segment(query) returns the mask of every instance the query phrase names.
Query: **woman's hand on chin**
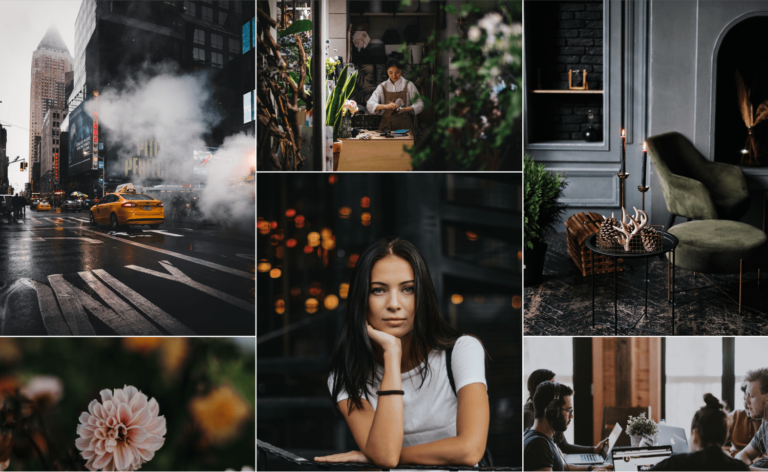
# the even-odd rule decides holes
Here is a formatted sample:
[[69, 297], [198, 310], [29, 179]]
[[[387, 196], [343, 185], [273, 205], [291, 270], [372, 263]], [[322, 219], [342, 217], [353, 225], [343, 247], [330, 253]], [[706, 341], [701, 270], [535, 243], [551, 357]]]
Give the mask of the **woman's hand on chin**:
[[313, 459], [317, 462], [344, 463], [346, 462], [359, 463], [371, 463], [369, 459], [360, 451], [352, 451], [344, 453], [331, 455], [327, 456], [316, 457]]
[[369, 324], [367, 324], [367, 328], [369, 336], [372, 342], [380, 347], [385, 353], [390, 352], [394, 352], [401, 353], [401, 342], [399, 338], [374, 328]]

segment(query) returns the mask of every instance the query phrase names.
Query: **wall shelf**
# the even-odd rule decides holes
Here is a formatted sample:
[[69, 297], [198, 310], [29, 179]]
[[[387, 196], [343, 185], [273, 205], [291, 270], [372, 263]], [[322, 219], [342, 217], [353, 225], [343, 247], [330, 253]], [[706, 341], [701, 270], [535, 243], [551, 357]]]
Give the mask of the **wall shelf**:
[[603, 94], [603, 90], [532, 90], [532, 93], [537, 94]]

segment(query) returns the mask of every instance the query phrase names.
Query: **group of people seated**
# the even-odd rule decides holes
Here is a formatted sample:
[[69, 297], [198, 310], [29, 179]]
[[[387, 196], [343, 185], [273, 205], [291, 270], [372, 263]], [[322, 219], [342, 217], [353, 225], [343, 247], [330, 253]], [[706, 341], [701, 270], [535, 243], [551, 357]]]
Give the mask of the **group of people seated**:
[[[768, 413], [768, 367], [748, 372], [742, 387], [745, 408], [728, 413], [724, 404], [710, 393], [704, 395], [705, 405], [697, 411], [692, 419], [688, 444], [690, 452], [674, 454], [653, 466], [651, 470], [692, 471], [768, 470], [768, 420], [762, 421]], [[608, 460], [605, 464], [590, 465], [568, 464], [564, 454], [600, 454], [606, 445], [606, 438], [594, 446], [581, 446], [568, 443], [564, 435], [574, 416], [572, 398], [574, 391], [569, 386], [556, 382], [554, 372], [546, 369], [539, 369], [530, 374], [527, 383], [529, 397], [524, 407], [524, 470], [554, 471], [603, 470], [614, 470]]]

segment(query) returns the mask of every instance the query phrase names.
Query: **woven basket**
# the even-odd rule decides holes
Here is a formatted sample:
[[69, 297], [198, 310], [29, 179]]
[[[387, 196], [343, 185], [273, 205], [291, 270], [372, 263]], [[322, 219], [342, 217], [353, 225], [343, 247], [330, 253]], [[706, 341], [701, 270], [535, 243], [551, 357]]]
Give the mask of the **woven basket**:
[[[598, 232], [600, 228], [600, 224], [603, 220], [599, 214], [591, 212], [587, 213], [581, 213], [572, 215], [565, 223], [567, 230], [567, 235], [568, 253], [584, 277], [585, 276], [594, 274], [602, 274], [614, 272], [614, 267], [613, 258], [595, 253], [586, 247], [585, 241], [589, 236]], [[623, 259], [618, 259], [617, 271], [623, 271]]]

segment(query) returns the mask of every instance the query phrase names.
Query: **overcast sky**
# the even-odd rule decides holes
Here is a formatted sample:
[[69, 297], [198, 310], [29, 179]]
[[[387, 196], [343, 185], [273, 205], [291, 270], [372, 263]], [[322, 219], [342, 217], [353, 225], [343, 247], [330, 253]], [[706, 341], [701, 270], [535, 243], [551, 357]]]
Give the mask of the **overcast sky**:
[[[8, 131], [7, 153], [10, 162], [18, 156], [29, 159], [29, 134], [31, 67], [32, 55], [51, 24], [56, 26], [70, 53], [74, 57], [75, 21], [82, 0], [0, 0], [0, 72], [0, 121], [4, 126], [10, 124]], [[28, 181], [27, 172], [20, 172], [18, 163], [9, 166], [9, 177], [15, 191], [24, 191], [24, 183]]]

